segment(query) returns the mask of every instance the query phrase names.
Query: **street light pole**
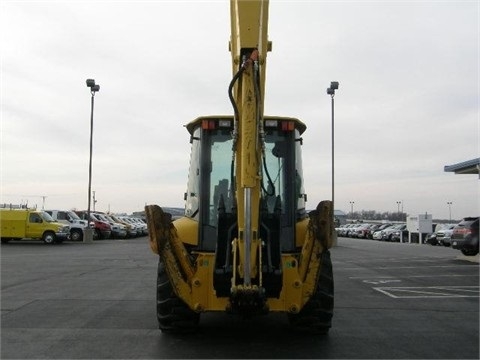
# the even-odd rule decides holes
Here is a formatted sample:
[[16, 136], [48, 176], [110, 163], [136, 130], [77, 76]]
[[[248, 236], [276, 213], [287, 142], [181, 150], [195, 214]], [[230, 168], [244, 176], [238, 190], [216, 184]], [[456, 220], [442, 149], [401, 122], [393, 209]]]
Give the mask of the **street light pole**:
[[351, 215], [353, 221], [353, 206], [355, 202], [354, 201], [350, 201], [351, 209]]
[[450, 223], [452, 219], [451, 214], [451, 208], [452, 202], [447, 202], [447, 204], [449, 208], [449, 217]]
[[89, 169], [88, 192], [88, 196], [87, 219], [87, 227], [84, 233], [84, 243], [93, 243], [93, 231], [90, 227], [90, 220], [91, 198], [91, 191], [92, 169], [92, 164], [93, 142], [93, 121], [94, 103], [94, 99], [95, 93], [100, 90], [100, 85], [96, 84], [94, 79], [87, 79], [86, 81], [87, 87], [90, 87], [91, 93], [91, 106], [90, 129], [90, 133], [89, 156]]
[[331, 175], [332, 197], [332, 207], [333, 211], [335, 210], [334, 203], [335, 205], [334, 198], [334, 167], [335, 169], [334, 162], [335, 158], [334, 153], [334, 102], [335, 90], [337, 90], [339, 86], [339, 82], [333, 81], [332, 81], [329, 88], [327, 88], [327, 94], [331, 96]]
[[95, 213], [96, 208], [95, 208], [97, 200], [96, 199], [95, 195], [95, 191], [91, 191], [93, 192], [93, 210]]
[[395, 202], [397, 203], [397, 211], [399, 219], [400, 220], [401, 220], [400, 215], [400, 205], [403, 203], [400, 201]]

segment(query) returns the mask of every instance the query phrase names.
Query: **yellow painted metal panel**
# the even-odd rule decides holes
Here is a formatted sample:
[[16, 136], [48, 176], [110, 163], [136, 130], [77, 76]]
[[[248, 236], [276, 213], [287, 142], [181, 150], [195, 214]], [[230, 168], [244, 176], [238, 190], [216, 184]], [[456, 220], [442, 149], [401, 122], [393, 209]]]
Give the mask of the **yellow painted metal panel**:
[[197, 221], [187, 217], [183, 217], [174, 221], [173, 223], [176, 229], [178, 238], [185, 244], [194, 245], [198, 245], [198, 223]]

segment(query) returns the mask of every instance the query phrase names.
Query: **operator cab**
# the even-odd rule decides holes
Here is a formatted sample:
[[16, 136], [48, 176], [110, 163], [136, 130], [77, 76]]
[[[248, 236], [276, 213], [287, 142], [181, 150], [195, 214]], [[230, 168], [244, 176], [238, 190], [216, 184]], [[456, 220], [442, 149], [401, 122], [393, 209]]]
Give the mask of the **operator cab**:
[[[184, 215], [199, 222], [199, 251], [215, 251], [222, 223], [228, 224], [225, 230], [230, 241], [236, 230], [234, 225], [236, 216], [234, 158], [232, 133], [234, 120], [232, 116], [210, 116], [198, 118], [186, 125], [191, 137], [191, 155], [187, 189], [185, 196], [186, 204]], [[265, 158], [261, 167], [262, 188], [260, 216], [262, 225], [275, 217], [281, 225], [275, 240], [280, 246], [282, 251], [295, 251], [295, 222], [306, 217], [305, 205], [306, 197], [303, 185], [303, 174], [301, 154], [302, 134], [307, 127], [299, 120], [294, 118], [266, 116], [264, 120], [265, 142]], [[267, 228], [266, 231], [271, 233], [272, 229]]]

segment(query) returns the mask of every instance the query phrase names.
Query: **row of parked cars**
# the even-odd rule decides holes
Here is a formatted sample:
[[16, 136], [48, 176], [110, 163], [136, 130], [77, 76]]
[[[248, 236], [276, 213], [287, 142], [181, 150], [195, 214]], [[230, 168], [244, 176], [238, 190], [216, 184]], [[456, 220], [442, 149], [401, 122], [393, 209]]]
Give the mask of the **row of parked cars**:
[[70, 240], [77, 241], [83, 240], [83, 231], [89, 225], [94, 231], [94, 239], [107, 239], [111, 238], [118, 239], [131, 238], [140, 236], [144, 236], [148, 234], [148, 228], [146, 223], [143, 219], [135, 217], [120, 215], [109, 214], [101, 212], [90, 212], [90, 218], [88, 219], [88, 211], [82, 211], [44, 210], [56, 221], [70, 225]]
[[405, 223], [396, 224], [388, 223], [375, 224], [373, 223], [355, 223], [351, 224], [346, 224], [336, 228], [337, 236], [355, 238], [371, 239], [385, 241], [394, 241], [398, 242], [408, 237], [408, 231]]
[[433, 245], [442, 245], [447, 247], [451, 246], [451, 237], [453, 233], [453, 230], [456, 224], [439, 224], [435, 226], [435, 231], [427, 236], [426, 243]]
[[[468, 217], [456, 224], [440, 224], [436, 226], [435, 231], [427, 235], [425, 242], [432, 245], [439, 245], [450, 246], [461, 251], [464, 255], [471, 256], [479, 254], [479, 217]], [[398, 242], [403, 241], [408, 238], [409, 234], [405, 223], [396, 224], [386, 223], [379, 224], [361, 223], [354, 223], [352, 224], [346, 224], [336, 228], [337, 236], [342, 237], [360, 238], [387, 241], [394, 241]]]
[[90, 212], [90, 218], [87, 211], [40, 210], [16, 207], [0, 206], [0, 235], [2, 243], [7, 243], [13, 240], [20, 240], [24, 239], [41, 240], [48, 244], [61, 243], [66, 240], [81, 241], [83, 238], [85, 229], [89, 227], [93, 230], [94, 239], [102, 239], [115, 238], [120, 239], [148, 235], [148, 229], [147, 224], [143, 219], [129, 216], [108, 214], [99, 212]]
[[428, 235], [427, 242], [432, 245], [436, 245], [451, 246], [452, 248], [460, 250], [464, 255], [471, 256], [479, 254], [479, 217], [468, 217], [463, 219], [457, 224], [447, 224], [443, 226], [437, 226], [436, 231]]

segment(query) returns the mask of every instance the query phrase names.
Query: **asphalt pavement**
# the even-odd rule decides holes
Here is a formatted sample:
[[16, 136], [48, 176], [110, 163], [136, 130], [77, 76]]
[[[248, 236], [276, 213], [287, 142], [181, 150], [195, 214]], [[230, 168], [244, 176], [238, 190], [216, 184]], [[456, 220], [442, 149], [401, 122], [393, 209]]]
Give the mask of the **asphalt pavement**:
[[158, 329], [155, 312], [155, 293], [157, 258], [149, 249], [146, 237], [126, 240], [104, 240], [88, 244], [69, 242], [59, 245], [45, 245], [40, 242], [13, 242], [1, 245], [1, 359], [86, 359], [259, 358], [438, 359], [479, 359], [479, 270], [478, 257], [464, 257], [459, 251], [439, 246], [412, 244], [384, 243], [380, 241], [339, 238], [337, 246], [332, 250], [335, 284], [335, 309], [332, 328], [327, 336], [311, 335], [292, 331], [284, 314], [273, 314], [246, 320], [222, 313], [202, 314], [199, 332], [181, 336], [161, 333]]

